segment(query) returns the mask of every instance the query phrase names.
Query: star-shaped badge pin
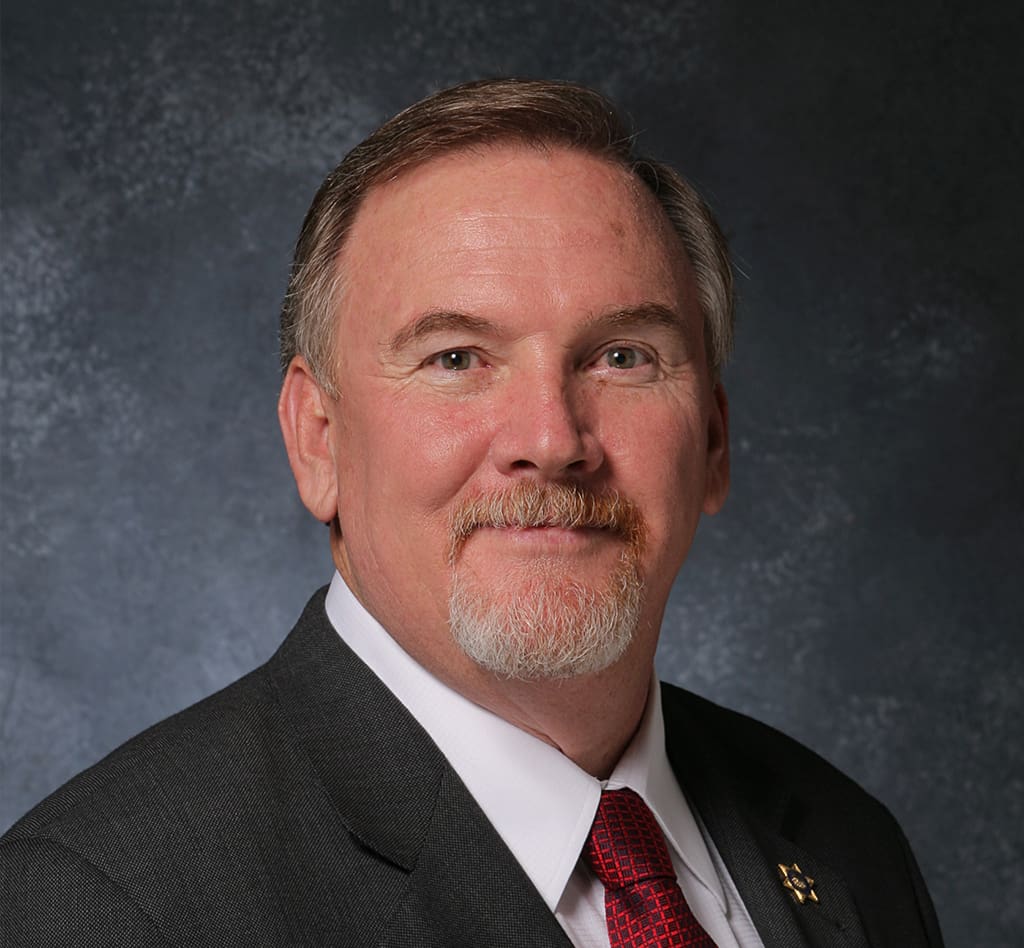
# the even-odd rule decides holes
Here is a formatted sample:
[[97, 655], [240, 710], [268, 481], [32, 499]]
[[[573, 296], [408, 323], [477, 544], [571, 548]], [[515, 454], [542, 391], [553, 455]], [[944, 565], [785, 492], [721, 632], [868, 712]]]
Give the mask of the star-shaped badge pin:
[[807, 901], [818, 902], [818, 897], [814, 890], [814, 879], [802, 872], [796, 862], [791, 866], [786, 866], [778, 863], [778, 867], [783, 887], [787, 889], [797, 903], [802, 905]]

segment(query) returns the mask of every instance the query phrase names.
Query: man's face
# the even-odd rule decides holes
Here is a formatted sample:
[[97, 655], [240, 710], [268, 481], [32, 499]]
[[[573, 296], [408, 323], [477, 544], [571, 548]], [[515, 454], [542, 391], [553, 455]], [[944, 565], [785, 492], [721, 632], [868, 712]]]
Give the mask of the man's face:
[[[551, 640], [573, 635], [573, 617], [633, 597], [616, 615], [630, 627], [602, 662], [614, 661], [623, 648], [652, 655], [670, 586], [689, 548], [701, 511], [717, 511], [729, 480], [723, 398], [708, 376], [700, 315], [685, 254], [652, 196], [623, 170], [578, 152], [505, 147], [446, 155], [369, 192], [341, 257], [346, 280], [337, 324], [334, 375], [339, 397], [326, 403], [342, 542], [335, 549], [336, 564], [359, 599], [409, 652], [444, 678], [457, 678], [467, 658], [453, 643], [449, 609], [460, 609], [527, 622], [519, 632], [527, 651], [552, 649]], [[559, 503], [571, 507], [569, 519], [553, 512]], [[586, 513], [605, 509], [603, 521]]]

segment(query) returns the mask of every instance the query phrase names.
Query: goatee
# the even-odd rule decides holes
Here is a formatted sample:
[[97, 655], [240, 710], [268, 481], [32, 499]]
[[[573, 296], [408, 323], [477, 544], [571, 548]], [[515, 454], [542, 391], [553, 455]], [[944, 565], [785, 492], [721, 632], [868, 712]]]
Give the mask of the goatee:
[[[449, 558], [454, 574], [449, 606], [449, 624], [459, 649], [480, 666], [504, 678], [524, 680], [561, 679], [596, 673], [614, 664], [624, 654], [638, 627], [643, 597], [643, 583], [638, 567], [645, 534], [643, 520], [636, 505], [614, 492], [591, 493], [575, 485], [543, 484], [523, 481], [506, 491], [472, 498], [452, 513]], [[603, 582], [588, 584], [545, 562], [509, 570], [498, 581], [488, 580], [487, 586], [459, 561], [462, 548], [471, 534], [480, 527], [519, 528], [544, 527], [608, 530], [624, 541], [619, 560]]]

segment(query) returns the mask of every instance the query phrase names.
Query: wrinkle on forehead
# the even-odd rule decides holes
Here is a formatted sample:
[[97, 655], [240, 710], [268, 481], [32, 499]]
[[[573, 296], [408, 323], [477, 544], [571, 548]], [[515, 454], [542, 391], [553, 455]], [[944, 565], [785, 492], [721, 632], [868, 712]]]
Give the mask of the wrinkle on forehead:
[[[501, 281], [531, 276], [548, 279], [556, 296], [561, 296], [559, 252], [594, 249], [596, 258], [621, 260], [623, 277], [641, 275], [626, 263], [641, 261], [647, 280], [688, 284], [685, 250], [660, 205], [643, 183], [625, 168], [585, 152], [564, 148], [539, 149], [524, 145], [505, 145], [452, 153], [430, 161], [370, 191], [355, 220], [340, 260], [348, 289], [361, 298], [368, 292], [380, 298], [378, 270], [397, 265], [406, 273], [419, 272], [427, 283], [448, 279], [452, 293], [477, 281], [475, 289], [486, 293], [488, 277]], [[500, 295], [500, 282], [492, 287]]]

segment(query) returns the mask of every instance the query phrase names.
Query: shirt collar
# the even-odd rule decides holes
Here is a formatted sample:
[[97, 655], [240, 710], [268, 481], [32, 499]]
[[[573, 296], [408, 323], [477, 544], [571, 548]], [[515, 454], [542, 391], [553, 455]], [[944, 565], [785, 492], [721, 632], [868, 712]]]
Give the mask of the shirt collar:
[[700, 884], [710, 891], [725, 914], [727, 905], [722, 883], [715, 869], [703, 834], [670, 765], [666, 752], [664, 722], [662, 712], [660, 683], [652, 672], [652, 681], [647, 704], [640, 726], [605, 784], [607, 789], [631, 788], [642, 797], [656, 818], [671, 848]]
[[[575, 867], [593, 822], [603, 785], [553, 747], [463, 697], [417, 663], [362, 606], [337, 572], [326, 597], [326, 612], [332, 624], [353, 651], [399, 699], [434, 740], [553, 912]], [[645, 799], [679, 857], [725, 908], [724, 896], [701, 833], [671, 770], [665, 751], [660, 689], [654, 677], [642, 724], [605, 785], [611, 788], [629, 786]]]

